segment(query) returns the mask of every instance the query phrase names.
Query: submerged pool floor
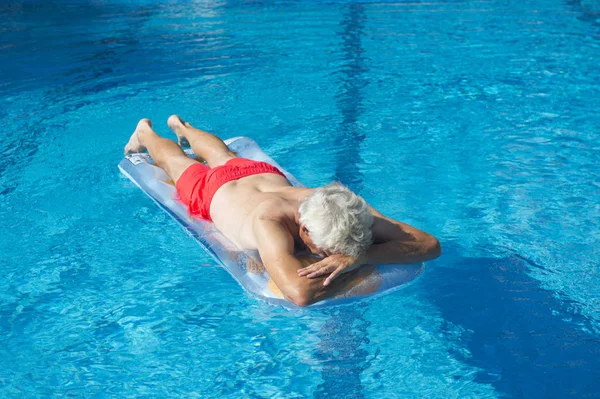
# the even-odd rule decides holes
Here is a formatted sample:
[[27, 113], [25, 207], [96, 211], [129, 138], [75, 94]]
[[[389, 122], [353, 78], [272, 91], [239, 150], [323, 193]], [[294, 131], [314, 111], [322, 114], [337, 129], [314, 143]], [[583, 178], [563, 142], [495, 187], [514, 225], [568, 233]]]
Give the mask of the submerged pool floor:
[[[55, 3], [14, 1], [0, 8], [0, 397], [403, 398], [600, 398], [600, 282], [600, 137], [600, 9], [595, 2], [550, 0], [531, 2], [489, 0], [457, 2], [175, 2], [121, 1]], [[436, 235], [445, 249], [442, 257], [427, 264], [424, 274], [405, 289], [370, 302], [313, 311], [290, 311], [263, 303], [246, 294], [202, 249], [117, 170], [123, 147], [140, 117], [151, 118], [158, 133], [171, 137], [165, 120], [173, 112], [222, 137], [249, 136], [298, 179], [313, 186], [341, 180], [380, 211]]]

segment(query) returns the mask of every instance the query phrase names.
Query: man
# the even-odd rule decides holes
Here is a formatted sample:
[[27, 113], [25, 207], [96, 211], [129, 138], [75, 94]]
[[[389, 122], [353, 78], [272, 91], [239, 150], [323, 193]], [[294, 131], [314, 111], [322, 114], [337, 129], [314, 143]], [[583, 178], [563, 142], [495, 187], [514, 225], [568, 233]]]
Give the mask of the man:
[[[148, 119], [141, 119], [124, 150], [126, 154], [147, 150], [157, 166], [165, 170], [175, 183], [179, 197], [193, 215], [212, 221], [223, 234], [240, 248], [258, 250], [264, 265], [272, 279], [286, 299], [301, 307], [334, 295], [345, 287], [353, 270], [365, 264], [412, 264], [434, 259], [440, 255], [440, 245], [434, 237], [409, 225], [387, 218], [372, 208], [361, 198], [342, 185], [337, 183], [315, 189], [293, 187], [278, 169], [266, 163], [239, 158], [217, 137], [194, 127], [173, 114], [167, 122], [178, 138], [179, 144], [156, 135]], [[303, 247], [324, 258], [306, 268], [294, 254]], [[192, 159], [185, 154], [180, 146], [190, 145], [196, 155], [206, 160], [208, 167]]]

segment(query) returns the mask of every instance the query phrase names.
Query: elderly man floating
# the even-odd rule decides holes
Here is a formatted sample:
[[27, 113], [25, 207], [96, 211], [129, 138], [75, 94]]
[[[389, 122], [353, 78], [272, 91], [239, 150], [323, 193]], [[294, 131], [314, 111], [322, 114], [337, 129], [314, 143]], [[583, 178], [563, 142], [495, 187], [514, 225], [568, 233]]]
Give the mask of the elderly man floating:
[[[343, 275], [366, 264], [412, 264], [434, 259], [440, 255], [440, 246], [436, 238], [411, 226], [386, 217], [368, 205], [364, 199], [337, 183], [314, 189], [293, 187], [280, 171], [272, 165], [237, 157], [218, 137], [194, 127], [173, 114], [167, 122], [178, 138], [179, 144], [156, 135], [148, 119], [141, 119], [124, 150], [126, 154], [147, 150], [157, 166], [165, 170], [175, 183], [178, 194], [192, 215], [211, 221], [231, 241], [242, 249], [257, 249], [267, 271], [285, 298], [299, 306], [305, 306], [335, 295], [344, 285]], [[306, 268], [294, 254], [305, 248], [324, 258]], [[188, 157], [180, 147], [188, 145], [200, 157], [206, 160], [207, 166]]]

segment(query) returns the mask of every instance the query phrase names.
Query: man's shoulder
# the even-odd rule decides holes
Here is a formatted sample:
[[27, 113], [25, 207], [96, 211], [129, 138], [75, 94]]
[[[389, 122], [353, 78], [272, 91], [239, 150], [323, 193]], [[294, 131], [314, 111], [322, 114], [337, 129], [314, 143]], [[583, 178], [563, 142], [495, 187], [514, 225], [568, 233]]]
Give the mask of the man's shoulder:
[[283, 244], [293, 239], [292, 229], [294, 222], [286, 213], [278, 209], [270, 207], [278, 204], [275, 203], [265, 205], [265, 210], [261, 212], [259, 208], [254, 215], [252, 222], [252, 228], [257, 243], [260, 248], [261, 242], [269, 246]]
[[290, 204], [290, 201], [283, 198], [270, 198], [261, 202], [254, 211], [252, 217], [254, 225], [261, 225], [262, 227], [269, 226], [273, 228], [276, 226], [280, 226], [288, 231], [295, 222], [294, 214], [296, 210], [293, 204]]
[[255, 219], [259, 219], [278, 220], [285, 217], [289, 207], [289, 202], [285, 198], [275, 197], [268, 198], [260, 202], [257, 206], [254, 213]]

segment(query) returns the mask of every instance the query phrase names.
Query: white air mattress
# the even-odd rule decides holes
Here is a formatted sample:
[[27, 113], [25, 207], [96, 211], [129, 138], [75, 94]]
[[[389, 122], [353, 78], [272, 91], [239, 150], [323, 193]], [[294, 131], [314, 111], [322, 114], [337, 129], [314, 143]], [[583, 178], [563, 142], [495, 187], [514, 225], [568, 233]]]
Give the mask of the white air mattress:
[[[160, 207], [171, 216], [214, 258], [216, 262], [226, 269], [243, 288], [258, 298], [274, 304], [290, 308], [296, 307], [292, 303], [282, 298], [276, 293], [277, 289], [262, 266], [257, 251], [241, 250], [220, 233], [211, 222], [190, 217], [185, 206], [177, 200], [175, 187], [166, 173], [161, 169], [153, 165], [152, 159], [146, 154], [133, 154], [125, 156], [118, 165], [121, 172], [134, 183]], [[310, 306], [315, 307], [346, 303], [358, 299], [372, 298], [381, 294], [388, 293], [415, 279], [423, 270], [423, 264], [415, 265], [383, 265], [374, 267], [364, 266], [365, 270], [361, 271], [349, 289], [335, 297], [322, 301]], [[305, 187], [300, 182], [262, 151], [254, 141], [245, 137], [237, 137], [225, 141], [229, 148], [241, 157], [269, 163], [280, 169], [294, 186]], [[187, 155], [194, 156], [192, 150], [186, 150]]]

